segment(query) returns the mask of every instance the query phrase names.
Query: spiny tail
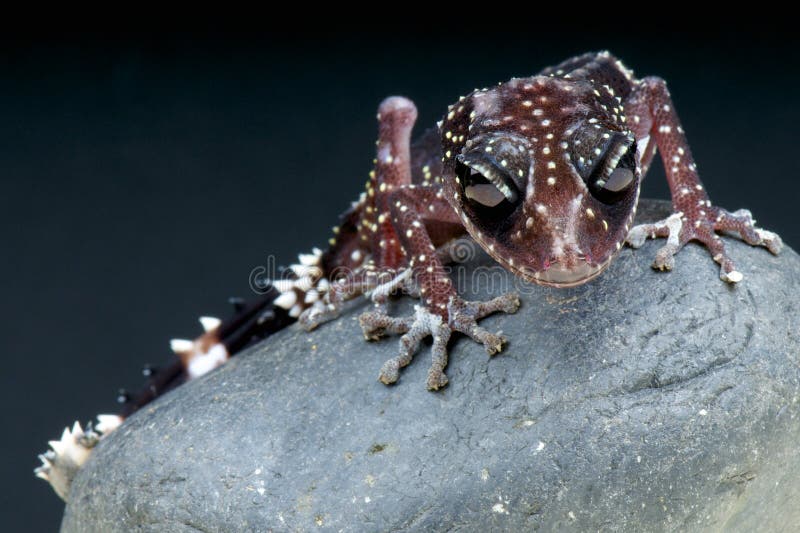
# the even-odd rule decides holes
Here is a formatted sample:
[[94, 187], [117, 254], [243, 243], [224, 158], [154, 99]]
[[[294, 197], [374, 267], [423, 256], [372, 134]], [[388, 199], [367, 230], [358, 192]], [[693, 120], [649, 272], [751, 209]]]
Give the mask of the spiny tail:
[[[164, 369], [146, 367], [144, 373], [147, 379], [144, 388], [134, 395], [120, 391], [121, 413], [114, 415], [98, 415], [96, 424], [88, 424], [84, 429], [78, 422], [64, 429], [61, 439], [49, 441], [50, 450], [39, 456], [43, 464], [34, 470], [37, 476], [49, 482], [60, 497], [67, 501], [71, 480], [89, 457], [92, 449], [100, 440], [120, 426], [128, 416], [166, 392], [217, 367], [252, 343], [288, 326], [304, 314], [302, 322], [309, 329], [335, 316], [339, 311], [331, 301], [349, 298], [337, 292], [337, 284], [330, 284], [343, 272], [357, 268], [365, 262], [369, 253], [369, 233], [362, 224], [364, 215], [374, 208], [364, 192], [361, 197], [343, 214], [326, 251], [316, 249], [310, 254], [300, 254], [298, 263], [290, 266], [279, 280], [263, 282], [264, 295], [248, 304], [234, 299], [235, 313], [227, 322], [210, 316], [199, 318], [205, 332], [195, 340], [173, 339], [170, 346], [178, 357]], [[412, 172], [415, 182], [427, 184], [433, 174], [438, 181], [441, 171], [441, 147], [437, 131], [433, 129], [426, 132], [412, 147]]]
[[57, 494], [66, 502], [72, 480], [89, 457], [92, 449], [103, 438], [120, 426], [126, 418], [161, 395], [185, 382], [206, 374], [257, 341], [263, 339], [295, 322], [302, 312], [310, 307], [323, 305], [329, 285], [324, 264], [329, 257], [317, 248], [310, 254], [301, 254], [298, 262], [284, 271], [280, 280], [262, 280], [263, 294], [253, 302], [247, 303], [240, 299], [231, 299], [235, 314], [226, 321], [206, 316], [199, 318], [204, 333], [194, 340], [174, 339], [169, 342], [176, 357], [167, 367], [157, 368], [146, 366], [143, 371], [146, 381], [144, 387], [133, 395], [121, 390], [118, 399], [122, 406], [119, 414], [98, 414], [96, 423], [88, 423], [84, 429], [79, 422], [65, 428], [60, 439], [49, 441], [49, 450], [39, 456], [42, 464], [34, 470], [36, 476], [49, 482]]

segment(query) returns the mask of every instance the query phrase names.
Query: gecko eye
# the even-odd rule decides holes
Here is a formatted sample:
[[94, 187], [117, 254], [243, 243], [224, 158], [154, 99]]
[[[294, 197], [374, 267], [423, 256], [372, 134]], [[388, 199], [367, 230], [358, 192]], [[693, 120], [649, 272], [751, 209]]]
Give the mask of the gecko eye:
[[616, 203], [626, 196], [636, 181], [636, 144], [632, 139], [616, 132], [611, 138], [609, 143], [602, 149], [601, 154], [589, 175], [584, 178], [591, 193], [598, 200], [607, 204]]
[[482, 217], [505, 218], [519, 206], [521, 196], [515, 182], [507, 172], [500, 167], [487, 160], [475, 161], [467, 163], [460, 160], [456, 162], [456, 173], [464, 195], [474, 211]]

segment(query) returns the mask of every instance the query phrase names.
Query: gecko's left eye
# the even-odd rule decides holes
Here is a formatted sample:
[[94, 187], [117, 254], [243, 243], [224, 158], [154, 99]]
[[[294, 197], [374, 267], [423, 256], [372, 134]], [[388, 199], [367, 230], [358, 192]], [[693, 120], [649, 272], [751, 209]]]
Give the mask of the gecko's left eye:
[[518, 187], [511, 175], [493, 161], [488, 159], [474, 160], [467, 158], [460, 158], [456, 163], [456, 174], [464, 195], [474, 211], [483, 217], [496, 218], [505, 218], [519, 206], [521, 196]]
[[593, 160], [593, 167], [578, 167], [592, 195], [598, 200], [607, 204], [616, 203], [624, 197], [636, 183], [636, 142], [631, 138], [616, 132], [603, 146], [595, 149], [595, 153], [600, 155]]

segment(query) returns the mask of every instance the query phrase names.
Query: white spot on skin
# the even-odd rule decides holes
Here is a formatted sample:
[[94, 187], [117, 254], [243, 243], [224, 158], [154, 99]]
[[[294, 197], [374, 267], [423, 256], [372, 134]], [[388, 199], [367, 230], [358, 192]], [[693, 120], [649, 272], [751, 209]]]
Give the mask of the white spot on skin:
[[548, 177], [547, 180], [547, 184], [551, 186], [554, 186], [556, 183], [556, 178], [554, 177]]
[[383, 145], [379, 150], [378, 155], [378, 159], [385, 164], [392, 164], [394, 160], [392, 153], [391, 155], [390, 145]]
[[556, 163], [552, 161], [550, 161], [549, 163], [548, 161], [547, 168], [550, 169], [555, 169], [556, 167]]

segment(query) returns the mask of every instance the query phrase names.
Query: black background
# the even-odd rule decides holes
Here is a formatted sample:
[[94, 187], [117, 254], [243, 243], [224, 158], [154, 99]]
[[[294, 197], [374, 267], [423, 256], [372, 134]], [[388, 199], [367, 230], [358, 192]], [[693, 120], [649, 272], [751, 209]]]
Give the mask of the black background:
[[[444, 33], [432, 27], [402, 32], [332, 32], [301, 35], [263, 31], [69, 35], [4, 38], [0, 44], [0, 229], [2, 301], [0, 404], [2, 411], [0, 519], [5, 531], [56, 529], [64, 506], [46, 484], [32, 477], [37, 455], [69, 423], [114, 410], [116, 388], [139, 386], [141, 364], [168, 359], [167, 339], [197, 335], [199, 314], [226, 315], [228, 295], [249, 295], [248, 274], [271, 254], [281, 262], [326, 241], [338, 215], [361, 190], [373, 157], [376, 106], [384, 96], [401, 93], [417, 101], [421, 124], [430, 126], [461, 93], [515, 76], [524, 76], [583, 51], [608, 48], [640, 75], [658, 74], [668, 81], [704, 181], [714, 202], [729, 208], [749, 207], [764, 227], [780, 232], [790, 246], [800, 246], [798, 131], [800, 108], [797, 42], [778, 31], [750, 33], [748, 25], [722, 33], [703, 28], [672, 34], [657, 24], [635, 35], [599, 26], [577, 32], [529, 31], [521, 24], [484, 33], [462, 25]], [[659, 163], [646, 180], [644, 196], [669, 197]]]

